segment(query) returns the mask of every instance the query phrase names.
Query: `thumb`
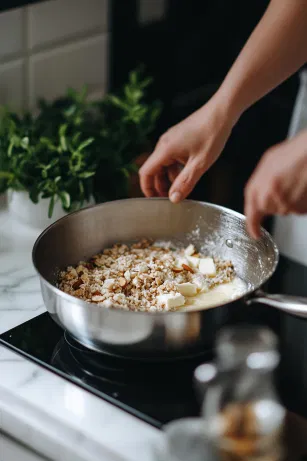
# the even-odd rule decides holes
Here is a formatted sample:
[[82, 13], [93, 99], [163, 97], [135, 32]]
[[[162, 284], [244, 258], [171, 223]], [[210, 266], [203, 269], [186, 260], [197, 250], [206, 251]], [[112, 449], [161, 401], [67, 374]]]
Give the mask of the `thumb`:
[[201, 177], [205, 170], [200, 164], [199, 162], [194, 159], [189, 159], [186, 165], [181, 172], [177, 177], [174, 182], [169, 192], [169, 196], [170, 200], [174, 203], [178, 203], [184, 199], [190, 194]]

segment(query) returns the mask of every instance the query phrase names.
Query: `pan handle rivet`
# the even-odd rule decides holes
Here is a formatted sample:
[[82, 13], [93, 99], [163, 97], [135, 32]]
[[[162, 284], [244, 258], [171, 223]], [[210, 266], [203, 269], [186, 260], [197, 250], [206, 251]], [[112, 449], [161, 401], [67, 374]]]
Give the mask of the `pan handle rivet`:
[[232, 248], [233, 248], [233, 244], [232, 240], [228, 239], [227, 238], [226, 243], [227, 247]]

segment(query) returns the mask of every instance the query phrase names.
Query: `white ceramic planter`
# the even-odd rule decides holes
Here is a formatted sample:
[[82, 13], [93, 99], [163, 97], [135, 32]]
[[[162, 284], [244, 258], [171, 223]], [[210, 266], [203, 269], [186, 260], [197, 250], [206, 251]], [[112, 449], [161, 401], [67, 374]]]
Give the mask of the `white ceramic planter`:
[[[50, 199], [40, 199], [37, 205], [30, 200], [27, 192], [19, 191], [8, 191], [8, 207], [10, 214], [11, 214], [22, 223], [38, 229], [44, 229], [67, 214], [63, 209], [60, 201], [55, 202], [52, 218], [48, 218], [48, 211]], [[85, 204], [83, 208], [94, 204], [94, 198]]]

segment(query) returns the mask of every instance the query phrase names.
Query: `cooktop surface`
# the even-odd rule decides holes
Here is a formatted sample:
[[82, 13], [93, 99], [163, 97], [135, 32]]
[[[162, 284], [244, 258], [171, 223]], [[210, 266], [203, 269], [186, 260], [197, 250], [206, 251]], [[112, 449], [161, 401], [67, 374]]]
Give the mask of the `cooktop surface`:
[[174, 419], [189, 416], [196, 416], [199, 412], [200, 406], [197, 400], [193, 384], [193, 373], [198, 364], [212, 360], [212, 354], [208, 352], [196, 358], [175, 361], [164, 363], [150, 363], [118, 358], [88, 350], [73, 339], [68, 333], [63, 331], [52, 319], [47, 312], [1, 335], [0, 340], [19, 352], [43, 366], [61, 375], [89, 391], [129, 412], [151, 424], [158, 427]]
[[[0, 342], [87, 390], [157, 427], [161, 427], [166, 423], [179, 418], [199, 415], [200, 407], [193, 384], [193, 372], [199, 364], [212, 360], [214, 353], [209, 351], [198, 357], [163, 363], [140, 362], [106, 355], [88, 350], [78, 343], [58, 326], [47, 313], [45, 313], [1, 335]], [[246, 317], [250, 323], [259, 323], [267, 325], [275, 331], [279, 338], [281, 357], [281, 362], [276, 375], [276, 385], [282, 399], [289, 409], [307, 417], [307, 394], [304, 390], [307, 384], [307, 320], [294, 317], [266, 306], [254, 306], [249, 310], [242, 304]], [[279, 292], [307, 296], [307, 268], [282, 258], [278, 270], [268, 288], [270, 292]]]

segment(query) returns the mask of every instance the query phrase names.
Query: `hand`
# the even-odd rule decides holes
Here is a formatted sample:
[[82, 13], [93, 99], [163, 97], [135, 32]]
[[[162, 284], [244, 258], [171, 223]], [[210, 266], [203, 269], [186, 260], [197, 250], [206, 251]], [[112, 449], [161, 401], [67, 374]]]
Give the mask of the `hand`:
[[260, 228], [261, 222], [265, 216], [275, 214], [284, 215], [292, 213], [299, 214], [307, 213], [307, 129], [295, 137], [269, 149], [262, 158], [246, 186], [245, 193], [245, 214], [247, 218], [247, 227], [251, 237], [260, 238]]
[[160, 139], [153, 153], [140, 170], [140, 181], [142, 190], [147, 197], [152, 197], [156, 196], [165, 197], [169, 195], [171, 201], [178, 203], [189, 195], [198, 181], [205, 172], [217, 159], [225, 145], [236, 119], [230, 115], [226, 108], [226, 103], [217, 102], [217, 97], [213, 97], [207, 104], [187, 118], [167, 131]]

